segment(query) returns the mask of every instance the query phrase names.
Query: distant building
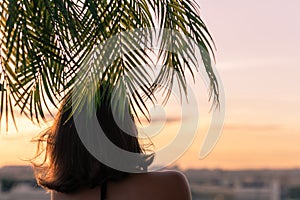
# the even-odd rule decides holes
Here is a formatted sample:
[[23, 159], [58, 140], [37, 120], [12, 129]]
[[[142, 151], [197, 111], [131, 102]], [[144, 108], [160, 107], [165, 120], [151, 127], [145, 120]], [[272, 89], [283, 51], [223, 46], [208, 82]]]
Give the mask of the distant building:
[[273, 180], [269, 183], [265, 184], [261, 184], [260, 182], [256, 183], [254, 182], [250, 185], [243, 186], [238, 180], [234, 186], [233, 191], [234, 199], [237, 200], [280, 200], [281, 197], [280, 186], [279, 182], [277, 180]]
[[49, 200], [51, 196], [42, 189], [37, 189], [33, 188], [30, 184], [25, 183], [21, 183], [16, 186], [9, 192], [0, 192], [0, 199], [3, 200], [22, 200], [26, 199], [31, 200]]

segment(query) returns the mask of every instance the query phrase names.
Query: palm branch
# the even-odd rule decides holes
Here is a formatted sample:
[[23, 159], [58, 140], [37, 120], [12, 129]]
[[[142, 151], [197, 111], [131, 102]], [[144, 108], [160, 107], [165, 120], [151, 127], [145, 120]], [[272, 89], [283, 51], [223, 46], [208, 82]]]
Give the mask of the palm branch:
[[[154, 92], [164, 85], [171, 89], [176, 81], [183, 93], [187, 97], [187, 88], [186, 76], [188, 72], [193, 75], [192, 64], [201, 67], [193, 53], [196, 47], [201, 52], [202, 60], [210, 82], [210, 96], [213, 105], [218, 105], [218, 83], [212, 67], [214, 60], [214, 43], [206, 26], [199, 14], [199, 6], [192, 0], [84, 0], [3, 0], [0, 4], [0, 34], [1, 38], [0, 77], [0, 123], [5, 114], [6, 124], [10, 113], [14, 122], [15, 107], [19, 108], [20, 112], [28, 117], [33, 121], [39, 122], [46, 119], [46, 112], [51, 113], [51, 107], [55, 107], [72, 92], [78, 92], [79, 98], [76, 104], [79, 109], [83, 101], [90, 100], [100, 83], [101, 85], [120, 100], [114, 105], [115, 109], [124, 110], [124, 102], [128, 102], [136, 115], [141, 112], [148, 117], [148, 111], [145, 100], [155, 101]], [[157, 56], [163, 64], [160, 68], [157, 76], [151, 78], [151, 70], [156, 61], [147, 53], [152, 50], [144, 45], [155, 37], [160, 40], [160, 50]], [[197, 47], [183, 39], [176, 32], [183, 34], [196, 43]], [[118, 44], [118, 49], [113, 46], [108, 40]], [[169, 98], [170, 92], [165, 92], [165, 100]], [[116, 55], [119, 59], [112, 59], [112, 55]], [[155, 31], [151, 31], [150, 27], [155, 27]], [[101, 103], [101, 97], [95, 98]], [[161, 50], [171, 48], [171, 51]], [[189, 56], [185, 59], [181, 56]], [[100, 79], [96, 77], [101, 74]]]

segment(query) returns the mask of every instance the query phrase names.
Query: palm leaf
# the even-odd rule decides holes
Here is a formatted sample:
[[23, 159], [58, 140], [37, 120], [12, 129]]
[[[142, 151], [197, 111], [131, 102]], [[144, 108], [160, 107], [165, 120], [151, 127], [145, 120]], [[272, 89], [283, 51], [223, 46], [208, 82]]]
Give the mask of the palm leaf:
[[[121, 101], [115, 103], [112, 108], [121, 110], [121, 116], [126, 107], [124, 102], [130, 104], [135, 114], [142, 113], [149, 119], [149, 114], [146, 101], [155, 102], [155, 92], [161, 89], [161, 85], [166, 86], [165, 93], [165, 102], [167, 102], [174, 84], [178, 84], [182, 95], [187, 97], [187, 83], [186, 78], [187, 72], [194, 76], [194, 68], [201, 68], [194, 53], [197, 49], [201, 52], [203, 64], [210, 82], [210, 96], [214, 105], [218, 105], [218, 83], [212, 68], [212, 63], [215, 59], [214, 54], [215, 47], [211, 36], [205, 24], [198, 14], [199, 6], [192, 0], [127, 0], [119, 1], [87, 0], [83, 1], [65, 0], [3, 0], [0, 4], [0, 27], [1, 42], [0, 101], [0, 122], [4, 112], [8, 122], [8, 113], [12, 113], [13, 120], [14, 105], [18, 107], [21, 113], [26, 115], [33, 121], [40, 122], [46, 119], [45, 111], [51, 114], [51, 105], [55, 107], [70, 94], [78, 94], [74, 104], [76, 109], [80, 109], [84, 103], [89, 102], [95, 97], [97, 103], [101, 103], [103, 97], [96, 94], [100, 85]], [[157, 60], [148, 54], [155, 39], [159, 40], [158, 60], [163, 64], [157, 76], [153, 76], [153, 67]]]

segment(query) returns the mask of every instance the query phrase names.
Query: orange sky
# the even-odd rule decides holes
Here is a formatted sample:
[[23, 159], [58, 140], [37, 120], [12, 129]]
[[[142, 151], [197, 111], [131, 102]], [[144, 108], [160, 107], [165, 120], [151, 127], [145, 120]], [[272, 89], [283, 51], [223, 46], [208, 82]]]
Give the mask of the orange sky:
[[[299, 56], [300, 50], [300, 24], [298, 10], [300, 4], [299, 0], [290, 0], [285, 2], [277, 0], [253, 1], [228, 0], [224, 1], [208, 0], [197, 0], [201, 6], [201, 12], [211, 31], [217, 45], [217, 68], [224, 85], [226, 98], [226, 114], [225, 123], [221, 138], [211, 153], [203, 160], [199, 160], [199, 151], [209, 122], [208, 105], [205, 101], [207, 96], [205, 87], [201, 86], [199, 93], [203, 94], [199, 100], [200, 116], [200, 126], [193, 144], [181, 157], [175, 164], [185, 168], [223, 168], [227, 169], [246, 168], [289, 168], [300, 167], [300, 126], [298, 122], [300, 118], [300, 82], [299, 78], [300, 72], [300, 60]], [[34, 152], [34, 145], [29, 142], [31, 138], [41, 130], [22, 118], [19, 122], [19, 133], [14, 132], [12, 125], [9, 134], [2, 131], [0, 138], [0, 165], [15, 164], [27, 164], [21, 160], [30, 158]], [[171, 122], [162, 127], [162, 132], [156, 136], [152, 140], [158, 149], [166, 145], [177, 132], [182, 121], [176, 121], [176, 109], [180, 112], [180, 104], [173, 105], [172, 102], [164, 109]]]

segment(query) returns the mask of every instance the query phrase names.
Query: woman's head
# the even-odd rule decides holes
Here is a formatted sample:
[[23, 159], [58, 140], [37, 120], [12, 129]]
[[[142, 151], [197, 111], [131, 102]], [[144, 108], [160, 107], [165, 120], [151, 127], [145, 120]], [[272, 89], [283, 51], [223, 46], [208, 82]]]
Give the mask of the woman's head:
[[[62, 105], [56, 116], [53, 126], [40, 136], [37, 140], [39, 145], [46, 141], [45, 159], [40, 165], [34, 164], [36, 171], [36, 177], [40, 185], [46, 188], [66, 193], [71, 192], [84, 187], [93, 187], [99, 185], [104, 181], [108, 180], [116, 180], [125, 177], [128, 173], [107, 166], [96, 159], [86, 148], [83, 144], [78, 134], [72, 114], [72, 106], [67, 102], [71, 102], [66, 100]], [[127, 151], [142, 154], [144, 153], [137, 139], [137, 130], [132, 117], [129, 120], [132, 125], [128, 133], [122, 130], [115, 121], [109, 101], [103, 101], [96, 109], [96, 114], [99, 124], [107, 138], [118, 147]], [[148, 164], [149, 157], [145, 156], [145, 161], [144, 166]], [[105, 154], [110, 152], [102, 152]]]

